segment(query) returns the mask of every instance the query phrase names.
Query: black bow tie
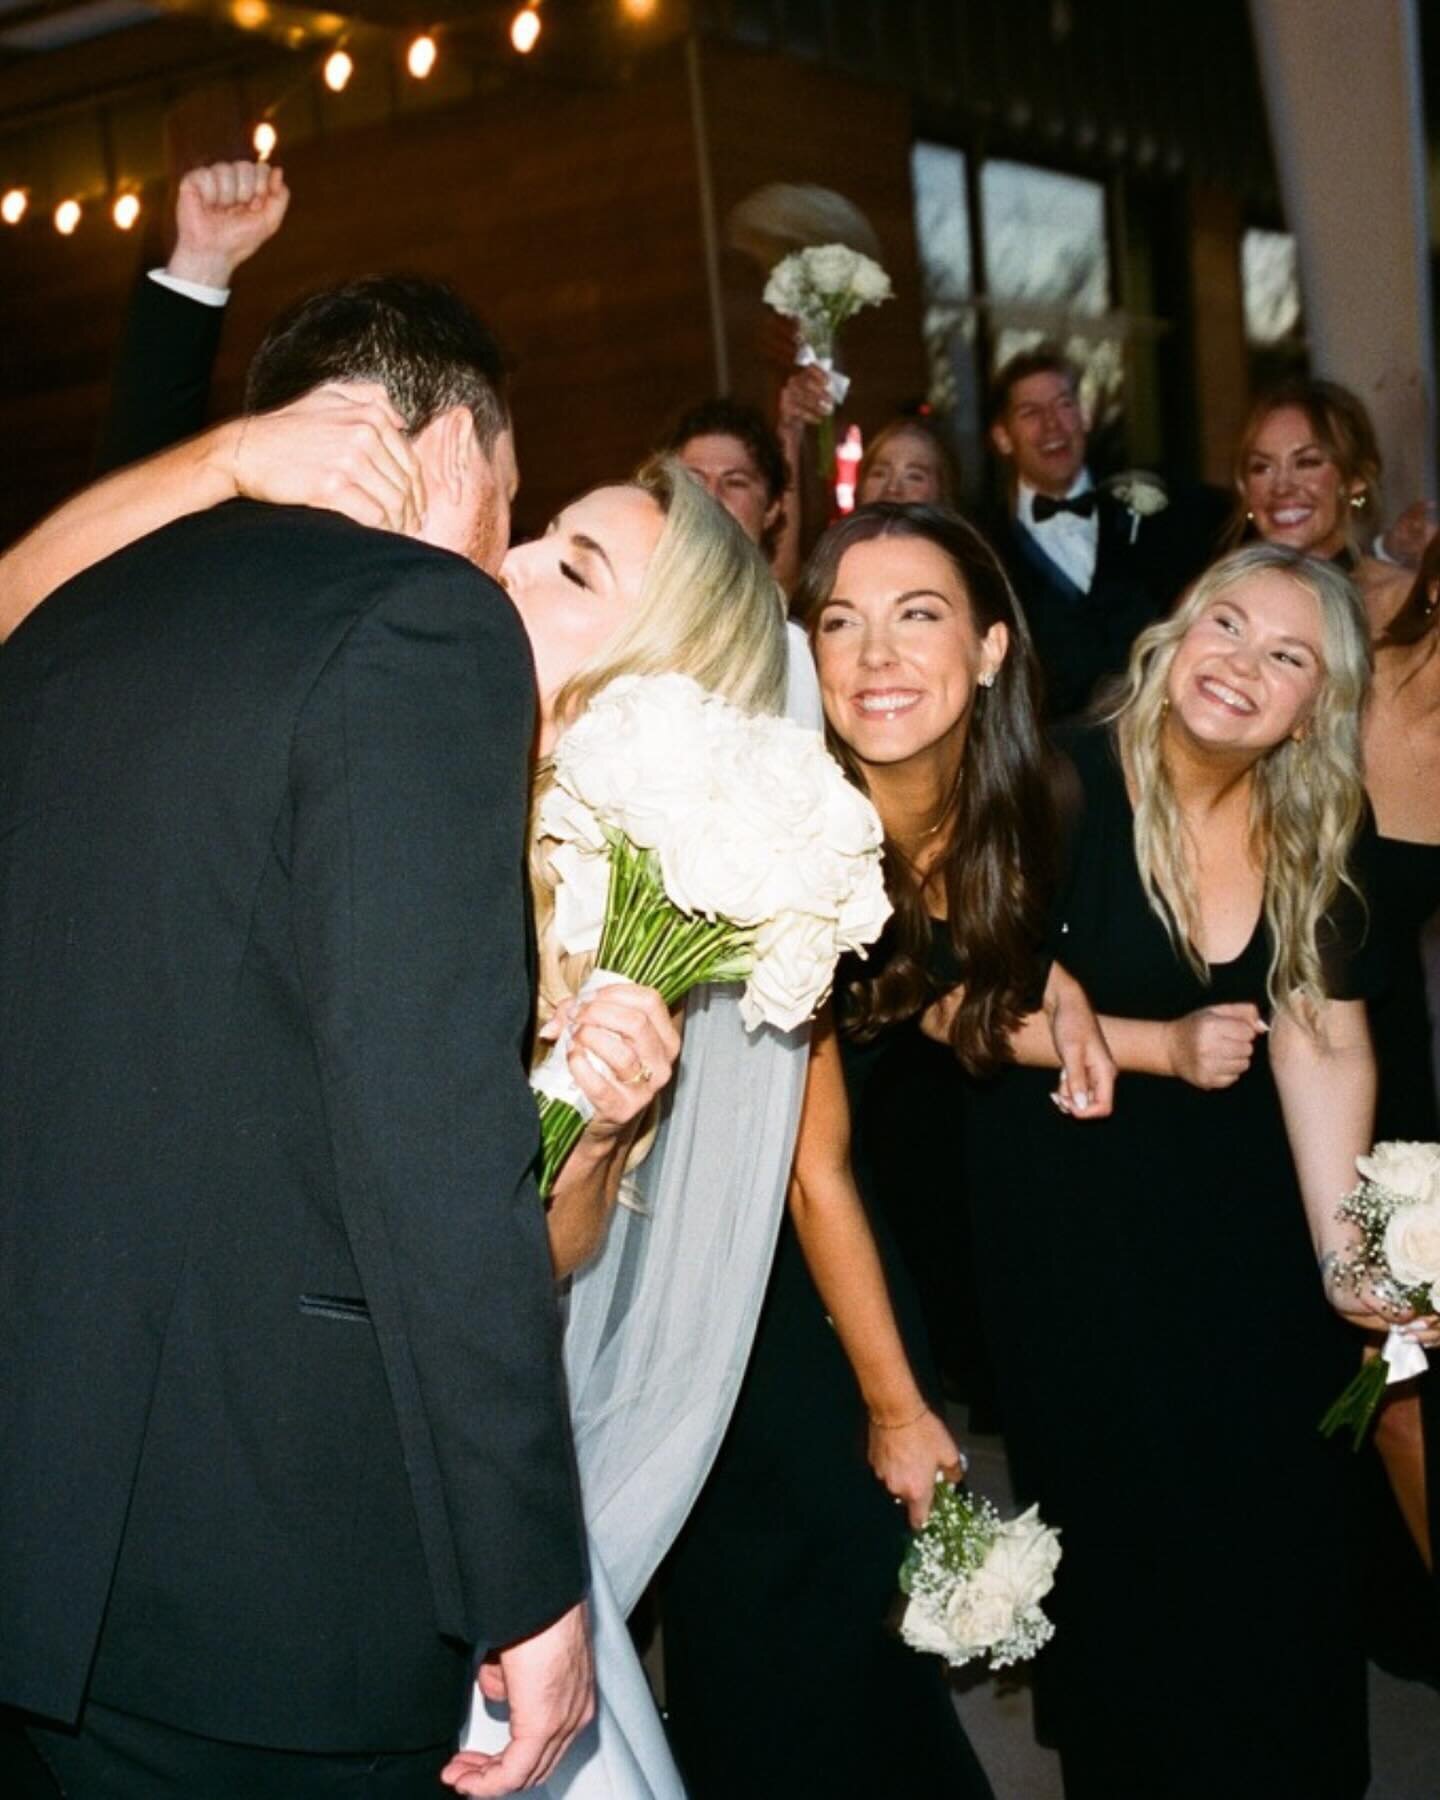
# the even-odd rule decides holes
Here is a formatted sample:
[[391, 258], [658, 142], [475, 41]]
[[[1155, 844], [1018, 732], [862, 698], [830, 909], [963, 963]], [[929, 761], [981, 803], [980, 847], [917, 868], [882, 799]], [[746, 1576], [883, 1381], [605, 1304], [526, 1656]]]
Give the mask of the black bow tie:
[[1096, 491], [1092, 489], [1078, 495], [1057, 500], [1039, 493], [1035, 494], [1032, 501], [1032, 517], [1036, 524], [1043, 523], [1061, 513], [1070, 513], [1087, 519], [1094, 514], [1098, 498]]

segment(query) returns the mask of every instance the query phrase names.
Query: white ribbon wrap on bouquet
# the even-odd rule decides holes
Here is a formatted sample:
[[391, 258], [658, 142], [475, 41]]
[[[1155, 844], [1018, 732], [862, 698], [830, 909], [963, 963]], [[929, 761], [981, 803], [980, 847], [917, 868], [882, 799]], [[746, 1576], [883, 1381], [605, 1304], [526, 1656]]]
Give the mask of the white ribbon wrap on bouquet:
[[[533, 1091], [545, 1097], [571, 1106], [587, 1124], [594, 1116], [596, 1109], [574, 1080], [569, 1068], [568, 1057], [573, 1041], [571, 1025], [567, 1022], [546, 1059], [532, 1074], [530, 1084]], [[576, 997], [578, 1005], [606, 987], [627, 982], [629, 978], [597, 967], [586, 979]], [[605, 1068], [597, 1059], [590, 1057], [598, 1069]]]
[[810, 344], [802, 343], [795, 357], [796, 365], [800, 367], [817, 366], [826, 373], [831, 400], [837, 407], [844, 403], [851, 384], [850, 377], [835, 368], [832, 356], [818, 355]]
[[1424, 1347], [1408, 1336], [1400, 1328], [1392, 1328], [1388, 1333], [1380, 1354], [1388, 1366], [1387, 1385], [1412, 1378], [1429, 1368], [1428, 1358]]

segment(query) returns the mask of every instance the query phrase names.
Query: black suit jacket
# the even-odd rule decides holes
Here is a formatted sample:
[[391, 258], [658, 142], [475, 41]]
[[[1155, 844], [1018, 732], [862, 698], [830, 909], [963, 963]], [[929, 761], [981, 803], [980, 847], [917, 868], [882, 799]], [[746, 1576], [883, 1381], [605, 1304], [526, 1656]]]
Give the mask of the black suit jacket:
[[223, 1739], [318, 1750], [420, 1747], [454, 1730], [477, 1648], [528, 1635], [580, 1598], [586, 1575], [545, 1227], [530, 1170], [538, 1137], [523, 1048], [531, 1009], [523, 856], [534, 681], [522, 630], [506, 598], [462, 559], [324, 513], [235, 503], [159, 531], [69, 584], [28, 618], [0, 654], [0, 1702], [72, 1720], [87, 1690], [103, 1702]]
[[1169, 503], [1162, 512], [1138, 518], [1107, 490], [1097, 494], [1098, 540], [1096, 566], [1089, 590], [1080, 593], [1009, 510], [991, 521], [989, 532], [1022, 603], [1045, 677], [1047, 713], [1057, 721], [1082, 712], [1104, 680], [1124, 670], [1134, 638], [1148, 625], [1165, 614], [1212, 557], [1228, 503], [1210, 489], [1170, 488]]
[[128, 306], [113, 369], [108, 409], [96, 451], [96, 472], [104, 473], [156, 453], [198, 432], [205, 424], [211, 379], [227, 309], [206, 305], [154, 282], [146, 273], [135, 286]]

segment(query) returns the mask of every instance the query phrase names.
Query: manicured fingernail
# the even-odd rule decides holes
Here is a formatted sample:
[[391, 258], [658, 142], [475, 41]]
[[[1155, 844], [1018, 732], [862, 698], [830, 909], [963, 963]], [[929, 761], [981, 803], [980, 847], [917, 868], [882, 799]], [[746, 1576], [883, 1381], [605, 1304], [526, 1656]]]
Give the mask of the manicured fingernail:
[[1074, 1094], [1073, 1103], [1076, 1109], [1082, 1112], [1088, 1109], [1089, 1101], [1089, 1097], [1087, 1092], [1081, 1091]]

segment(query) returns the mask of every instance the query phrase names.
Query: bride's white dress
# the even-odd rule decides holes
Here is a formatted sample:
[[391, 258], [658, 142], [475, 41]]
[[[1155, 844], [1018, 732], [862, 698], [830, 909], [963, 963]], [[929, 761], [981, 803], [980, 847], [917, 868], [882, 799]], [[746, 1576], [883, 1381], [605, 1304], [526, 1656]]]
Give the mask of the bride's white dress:
[[[635, 1177], [639, 1208], [617, 1208], [601, 1254], [573, 1280], [568, 1299], [565, 1358], [591, 1557], [591, 1601], [598, 1688], [597, 1717], [539, 1793], [568, 1800], [682, 1800], [685, 1793], [625, 1620], [671, 1545], [708, 1474], [729, 1420], [752, 1341], [781, 1218], [804, 1081], [808, 1033], [743, 1030], [734, 989], [699, 989], [687, 1005], [683, 1053], [655, 1145]], [[821, 710], [807, 644], [791, 626], [789, 716], [819, 727]], [[467, 1747], [497, 1750], [509, 1739], [502, 1708], [489, 1708], [477, 1695], [463, 1742]]]

